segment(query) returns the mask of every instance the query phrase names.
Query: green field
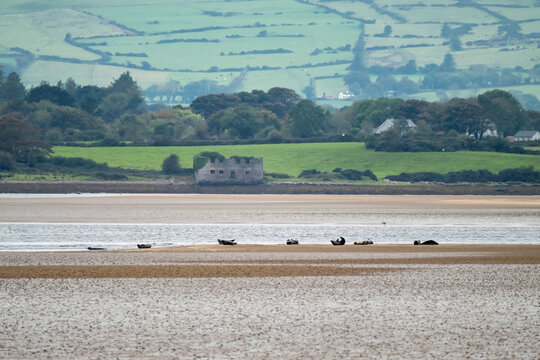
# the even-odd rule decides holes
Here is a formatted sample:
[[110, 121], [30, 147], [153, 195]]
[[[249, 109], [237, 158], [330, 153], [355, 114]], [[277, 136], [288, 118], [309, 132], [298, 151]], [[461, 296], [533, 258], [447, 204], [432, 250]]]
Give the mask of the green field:
[[228, 157], [234, 155], [264, 157], [264, 172], [285, 173], [295, 177], [303, 170], [312, 169], [330, 172], [335, 168], [365, 170], [370, 168], [380, 179], [388, 175], [399, 174], [403, 172], [414, 172], [429, 171], [443, 173], [468, 169], [485, 169], [496, 172], [506, 168], [513, 168], [532, 165], [535, 169], [540, 170], [540, 157], [533, 155], [522, 155], [487, 152], [470, 152], [466, 151], [447, 153], [397, 153], [377, 152], [365, 149], [364, 143], [312, 143], [310, 144], [244, 145], [224, 146], [164, 147], [106, 147], [102, 148], [54, 147], [54, 155], [66, 157], [81, 157], [91, 159], [100, 163], [106, 162], [110, 166], [146, 170], [159, 170], [164, 158], [173, 153], [179, 156], [182, 167], [191, 168], [193, 156], [202, 151], [216, 151]]
[[[348, 63], [331, 64], [353, 60], [353, 52], [336, 49], [348, 45], [353, 47], [361, 31], [360, 23], [365, 22], [365, 65], [401, 66], [414, 59], [418, 66], [441, 63], [446, 53], [452, 53], [459, 69], [465, 70], [474, 65], [484, 65], [499, 69], [521, 67], [530, 69], [540, 62], [540, 52], [535, 34], [540, 26], [538, 1], [523, 0], [515, 7], [508, 7], [503, 0], [475, 0], [486, 10], [452, 1], [421, 2], [414, 0], [376, 0], [370, 5], [367, 1], [225, 0], [204, 1], [192, 0], [166, 0], [66, 1], [5, 0], [0, 3], [0, 30], [5, 36], [0, 37], [0, 64], [9, 69], [22, 62], [20, 74], [26, 86], [37, 86], [44, 80], [52, 83], [72, 77], [77, 83], [107, 86], [124, 71], [129, 70], [142, 88], [177, 79], [182, 85], [203, 79], [214, 80], [225, 86], [246, 67], [271, 67], [277, 70], [250, 70], [234, 91], [258, 89], [265, 90], [277, 86], [291, 88], [300, 94], [315, 76], [346, 75]], [[454, 28], [464, 24], [472, 25], [470, 33], [461, 36], [462, 50], [452, 52], [440, 34], [443, 23], [450, 23]], [[316, 95], [335, 97], [347, 88], [341, 77], [316, 81]], [[522, 38], [506, 39], [499, 34], [500, 16], [520, 23]], [[64, 39], [69, 32], [78, 44], [110, 54], [110, 59], [104, 60], [94, 53], [68, 43]], [[538, 95], [540, 86], [533, 84], [520, 86], [517, 90]], [[17, 55], [12, 48], [20, 48], [34, 56], [21, 62], [22, 54]], [[410, 98], [433, 99], [433, 93], [408, 94]], [[379, 37], [387, 24], [393, 28], [389, 37]], [[489, 41], [489, 46], [474, 43], [478, 40]], [[44, 55], [72, 60], [39, 58]], [[279, 48], [290, 52], [271, 53]], [[341, 102], [336, 107], [346, 106], [349, 102]], [[143, 70], [143, 62], [152, 67]], [[382, 46], [390, 49], [369, 49]], [[252, 53], [265, 50], [270, 53]], [[145, 53], [145, 57], [132, 55]], [[316, 48], [322, 51], [312, 54]]]

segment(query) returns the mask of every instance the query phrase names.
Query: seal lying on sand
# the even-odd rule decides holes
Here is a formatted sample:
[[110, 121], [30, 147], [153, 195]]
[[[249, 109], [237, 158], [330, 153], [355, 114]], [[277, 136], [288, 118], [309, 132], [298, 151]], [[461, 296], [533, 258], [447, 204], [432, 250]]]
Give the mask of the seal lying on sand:
[[106, 248], [102, 247], [89, 247], [86, 249], [91, 250], [106, 250]]
[[291, 239], [287, 239], [286, 244], [289, 245], [298, 245], [299, 243], [299, 241], [297, 240]]
[[368, 245], [373, 244], [373, 241], [369, 240], [363, 240], [365, 241], [360, 241], [354, 242], [354, 245]]
[[137, 247], [140, 249], [148, 249], [152, 247], [152, 244], [137, 244]]
[[218, 243], [221, 245], [235, 245], [237, 244], [235, 240], [235, 239], [228, 240], [222, 239], [218, 239]]
[[335, 240], [331, 240], [332, 245], [344, 245], [346, 241], [345, 238], [340, 236], [340, 239]]
[[437, 242], [433, 240], [429, 240], [422, 242], [418, 240], [415, 240], [414, 243], [414, 245], [438, 245], [438, 242]]

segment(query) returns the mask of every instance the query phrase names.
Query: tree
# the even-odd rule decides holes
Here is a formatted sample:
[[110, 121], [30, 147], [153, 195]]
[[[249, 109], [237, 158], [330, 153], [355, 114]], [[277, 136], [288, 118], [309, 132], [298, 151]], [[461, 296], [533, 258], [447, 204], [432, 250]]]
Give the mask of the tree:
[[23, 162], [33, 165], [34, 161], [40, 156], [44, 156], [51, 153], [51, 146], [39, 140], [39, 133], [32, 125], [11, 115], [8, 115], [0, 117], [0, 151], [4, 151], [12, 155], [16, 161]]
[[413, 94], [418, 92], [418, 87], [416, 83], [408, 78], [409, 77], [402, 77], [400, 81], [396, 83], [396, 90], [400, 92], [400, 93], [409, 94]]
[[114, 80], [107, 90], [108, 94], [104, 96], [100, 103], [99, 110], [105, 122], [111, 122], [117, 119], [121, 115], [127, 113], [138, 113], [140, 109], [140, 106], [144, 101], [141, 90], [131, 76], [129, 72], [124, 72], [119, 78]]
[[290, 109], [289, 114], [292, 121], [291, 126], [291, 131], [293, 136], [304, 138], [318, 136], [322, 134], [329, 126], [329, 122], [330, 114], [321, 107], [310, 100], [301, 100]]
[[106, 95], [106, 90], [100, 87], [91, 85], [87, 85], [79, 88], [78, 87], [75, 95], [76, 103], [78, 107], [87, 112], [94, 115], [101, 115], [101, 110], [99, 107], [103, 99]]
[[8, 75], [3, 85], [3, 99], [10, 101], [20, 101], [24, 100], [26, 94], [26, 90], [20, 79], [19, 74], [13, 72]]
[[47, 84], [44, 84], [32, 89], [31, 89], [26, 98], [27, 102], [38, 102], [42, 100], [47, 100], [55, 104], [59, 105], [68, 106], [72, 106], [75, 100], [67, 91], [57, 86], [51, 86]]
[[456, 64], [453, 55], [449, 53], [447, 53], [444, 58], [443, 62], [439, 67], [439, 71], [444, 72], [452, 72], [456, 70]]
[[353, 48], [353, 61], [347, 70], [355, 70], [360, 71], [365, 68], [364, 63], [365, 44], [364, 33], [364, 26], [365, 25], [361, 24], [361, 31], [359, 36]]
[[451, 51], [458, 51], [462, 50], [462, 45], [459, 37], [457, 34], [453, 33], [450, 37], [449, 42]]
[[181, 167], [179, 162], [179, 158], [176, 154], [172, 154], [165, 158], [162, 164], [162, 171], [166, 174], [177, 174], [181, 172]]
[[443, 131], [455, 130], [459, 133], [464, 133], [473, 134], [477, 139], [481, 139], [486, 128], [487, 123], [482, 111], [482, 107], [477, 103], [476, 99], [468, 99], [454, 98], [444, 104], [442, 116], [443, 124]]
[[397, 98], [380, 98], [376, 100], [363, 100], [357, 108], [358, 112], [355, 118], [353, 126], [357, 127], [361, 127], [364, 122], [372, 125], [370, 126], [378, 126], [383, 123], [386, 119], [393, 118], [397, 118], [399, 115], [399, 110], [404, 100]]
[[517, 38], [521, 37], [521, 28], [519, 24], [516, 22], [512, 21], [503, 24], [498, 27], [497, 33], [500, 34], [505, 34], [505, 35], [507, 39], [507, 44], [509, 43], [511, 38]]
[[1, 64], [0, 66], [0, 101], [4, 98], [3, 95], [4, 80], [4, 76]]
[[279, 87], [275, 87], [268, 90], [267, 94], [271, 97], [274, 102], [280, 102], [287, 105], [293, 105], [302, 99], [294, 90], [286, 88]]
[[203, 117], [208, 118], [221, 110], [224, 110], [230, 107], [238, 106], [241, 102], [239, 96], [235, 94], [210, 94], [197, 97], [191, 104], [190, 108], [193, 112], [197, 114], [201, 114]]
[[452, 34], [452, 30], [448, 23], [444, 23], [442, 27], [440, 36], [444, 38], [450, 38], [450, 37]]
[[115, 123], [118, 135], [124, 140], [131, 141], [136, 141], [142, 139], [144, 135], [148, 132], [146, 127], [144, 123], [138, 119], [136, 115], [130, 114], [124, 114]]
[[262, 113], [256, 109], [248, 105], [240, 105], [240, 106], [224, 110], [219, 119], [220, 123], [220, 127], [222, 131], [229, 131], [230, 135], [234, 137], [246, 138], [250, 138], [257, 134], [262, 129], [264, 122]]
[[478, 103], [482, 106], [485, 116], [494, 123], [496, 124], [498, 133], [503, 136], [514, 135], [526, 121], [526, 115], [521, 105], [512, 94], [506, 91], [497, 89], [488, 91], [478, 96]]
[[364, 88], [371, 83], [371, 79], [368, 72], [366, 71], [350, 71], [349, 73], [344, 76], [344, 81], [346, 85], [348, 85], [351, 90], [352, 90], [351, 86], [352, 87]]

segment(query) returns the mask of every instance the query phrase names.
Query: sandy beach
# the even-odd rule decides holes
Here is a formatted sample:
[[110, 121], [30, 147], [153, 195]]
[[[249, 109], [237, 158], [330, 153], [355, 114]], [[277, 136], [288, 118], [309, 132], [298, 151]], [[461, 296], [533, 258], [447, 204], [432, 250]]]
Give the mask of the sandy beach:
[[[236, 246], [206, 245], [168, 246], [140, 249], [96, 251], [0, 251], [0, 359], [107, 359], [111, 358], [130, 359], [334, 359], [338, 358], [439, 359], [483, 358], [488, 359], [537, 359], [540, 355], [539, 336], [540, 244], [443, 244], [435, 246], [388, 244], [332, 246], [328, 243], [285, 246], [283, 239], [276, 239], [276, 245], [252, 244], [247, 236]], [[99, 223], [154, 224], [235, 224], [318, 224], [325, 221], [337, 224], [372, 224], [381, 228], [381, 218], [404, 227], [413, 222], [439, 227], [448, 223], [483, 224], [526, 224], [533, 229], [540, 215], [540, 196], [391, 196], [369, 195], [345, 196], [319, 195], [78, 195], [67, 196], [42, 195], [15, 198], [0, 196], [0, 223], [82, 223], [92, 227]]]
[[329, 358], [394, 358], [405, 359], [428, 358], [500, 358], [531, 359], [540, 356], [538, 295], [540, 291], [540, 245], [450, 245], [428, 246], [400, 245], [341, 246], [321, 245], [242, 245], [230, 246], [208, 245], [143, 250], [67, 252], [0, 252], [0, 359], [99, 358], [171, 359], [184, 358], [266, 358], [270, 359]]

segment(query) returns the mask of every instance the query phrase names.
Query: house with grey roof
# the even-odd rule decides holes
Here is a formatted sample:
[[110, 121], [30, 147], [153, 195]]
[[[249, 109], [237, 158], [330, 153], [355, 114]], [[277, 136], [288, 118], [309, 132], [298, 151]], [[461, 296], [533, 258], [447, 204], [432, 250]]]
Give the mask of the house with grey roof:
[[[374, 128], [374, 133], [377, 134], [387, 131], [393, 128], [394, 128], [395, 125], [399, 120], [391, 118], [390, 119], [386, 119], [380, 126], [375, 129]], [[416, 128], [416, 124], [411, 120], [407, 118], [406, 123], [407, 130], [410, 130]]]
[[519, 131], [514, 135], [515, 141], [535, 141], [540, 140], [540, 131]]

